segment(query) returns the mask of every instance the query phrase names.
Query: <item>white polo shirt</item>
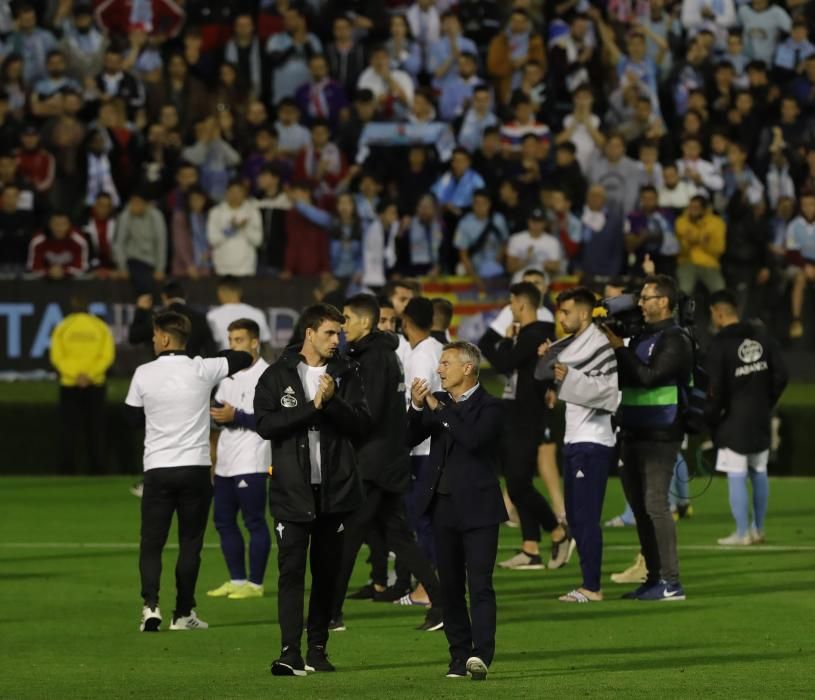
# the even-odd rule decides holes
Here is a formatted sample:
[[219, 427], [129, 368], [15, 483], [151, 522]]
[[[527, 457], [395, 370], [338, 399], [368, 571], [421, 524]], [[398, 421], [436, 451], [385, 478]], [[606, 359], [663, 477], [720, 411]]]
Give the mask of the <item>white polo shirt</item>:
[[[444, 347], [439, 341], [432, 337], [428, 337], [410, 350], [406, 356], [404, 369], [406, 398], [406, 407], [410, 407], [411, 395], [411, 389], [414, 379], [420, 378], [428, 382], [432, 392], [441, 391], [441, 380], [437, 372], [442, 352]], [[429, 438], [412, 449], [411, 455], [416, 456], [430, 455], [430, 438]]]
[[212, 388], [228, 375], [228, 361], [224, 358], [190, 358], [183, 354], [160, 355], [156, 360], [137, 367], [132, 379], [125, 403], [130, 406], [143, 408], [145, 416], [144, 470], [185, 466], [211, 465], [209, 441], [210, 424], [209, 401]]
[[261, 310], [245, 303], [240, 302], [224, 304], [213, 308], [207, 313], [207, 320], [216, 344], [220, 350], [229, 349], [228, 332], [228, 326], [237, 319], [246, 318], [254, 321], [258, 324], [260, 331], [260, 339], [262, 343], [268, 343], [272, 340], [267, 318]]
[[[246, 474], [266, 472], [271, 463], [271, 443], [261, 437], [253, 430], [235, 426], [225, 428], [219, 433], [215, 472], [217, 476], [230, 477]], [[225, 379], [220, 383], [215, 395], [215, 400], [220, 403], [227, 403], [245, 413], [253, 414], [255, 389], [260, 377], [269, 365], [260, 357], [252, 366]]]

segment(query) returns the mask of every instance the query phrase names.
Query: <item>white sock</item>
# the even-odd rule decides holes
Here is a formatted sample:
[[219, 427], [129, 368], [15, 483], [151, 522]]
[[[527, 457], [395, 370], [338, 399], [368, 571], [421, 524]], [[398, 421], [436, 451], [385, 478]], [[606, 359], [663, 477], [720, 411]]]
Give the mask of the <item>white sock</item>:
[[248, 581], [248, 585], [254, 588], [255, 589], [262, 589], [263, 587], [263, 585], [262, 584], [258, 584], [250, 581]]
[[234, 585], [244, 585], [248, 582], [247, 581], [246, 579], [238, 580], [234, 580], [234, 579], [229, 582], [233, 584]]

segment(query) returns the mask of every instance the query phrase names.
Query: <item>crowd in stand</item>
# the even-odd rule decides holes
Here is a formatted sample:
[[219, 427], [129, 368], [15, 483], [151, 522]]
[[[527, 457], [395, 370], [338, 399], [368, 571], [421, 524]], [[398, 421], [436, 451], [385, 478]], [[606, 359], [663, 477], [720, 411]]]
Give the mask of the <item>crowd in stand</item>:
[[815, 45], [810, 40], [815, 3], [805, 0], [770, 3], [766, 0], [607, 0], [414, 0], [246, 0], [239, 2], [140, 0], [2, 2], [0, 8], [0, 272], [54, 278], [89, 276], [131, 278], [137, 293], [148, 291], [165, 276], [330, 274], [354, 288], [379, 289], [391, 275], [469, 274], [483, 287], [490, 278], [521, 274], [528, 267], [607, 278], [647, 268], [676, 275], [684, 290], [733, 288], [753, 311], [767, 313], [790, 299], [790, 338], [801, 337], [806, 288], [815, 278]]

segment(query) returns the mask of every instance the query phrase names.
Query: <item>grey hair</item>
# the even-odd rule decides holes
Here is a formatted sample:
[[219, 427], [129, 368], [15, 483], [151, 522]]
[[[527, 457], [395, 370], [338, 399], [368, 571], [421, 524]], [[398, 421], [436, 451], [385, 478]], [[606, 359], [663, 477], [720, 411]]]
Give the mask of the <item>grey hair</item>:
[[471, 363], [474, 368], [474, 373], [477, 378], [479, 375], [482, 356], [480, 349], [472, 343], [464, 341], [457, 341], [445, 344], [442, 351], [454, 350], [458, 352], [460, 360], [464, 363]]

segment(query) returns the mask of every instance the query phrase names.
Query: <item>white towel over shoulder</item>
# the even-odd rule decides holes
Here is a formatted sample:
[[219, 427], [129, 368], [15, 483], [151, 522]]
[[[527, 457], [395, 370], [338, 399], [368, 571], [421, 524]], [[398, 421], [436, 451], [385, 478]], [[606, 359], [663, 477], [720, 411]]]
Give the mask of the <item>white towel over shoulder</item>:
[[611, 422], [611, 416], [617, 409], [619, 397], [616, 356], [605, 335], [593, 324], [566, 347], [558, 357], [560, 363], [567, 365], [569, 369], [559, 391], [559, 398], [566, 403], [566, 419], [565, 444], [588, 442], [611, 446], [615, 445], [615, 437]]

